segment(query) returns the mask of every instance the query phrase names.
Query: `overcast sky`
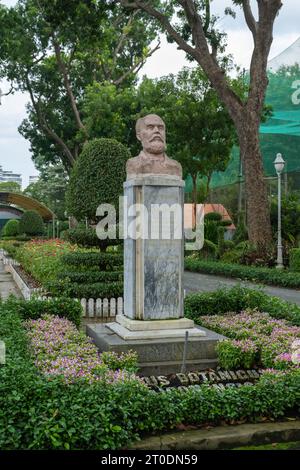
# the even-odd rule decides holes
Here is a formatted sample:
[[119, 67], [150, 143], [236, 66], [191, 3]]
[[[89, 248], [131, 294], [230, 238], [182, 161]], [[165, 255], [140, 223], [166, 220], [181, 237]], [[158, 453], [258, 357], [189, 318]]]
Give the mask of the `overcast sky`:
[[[25, 105], [28, 100], [27, 95], [17, 94], [2, 98], [2, 104], [0, 108], [0, 164], [4, 169], [22, 173], [24, 188], [28, 183], [28, 177], [37, 173], [31, 160], [28, 142], [18, 133], [18, 127], [26, 115]], [[232, 4], [231, 0], [213, 0], [213, 11], [220, 16], [219, 27], [228, 33], [228, 50], [234, 57], [235, 63], [247, 69], [249, 66], [252, 48], [251, 36], [244, 22], [242, 14], [239, 12], [236, 19], [224, 16], [224, 8]], [[274, 40], [270, 56], [271, 59], [291, 45], [300, 35], [300, 17], [299, 0], [283, 0], [283, 7], [276, 21], [274, 33]], [[163, 38], [161, 49], [152, 56], [142, 70], [141, 74], [154, 78], [179, 71], [185, 65], [192, 65], [184, 59], [185, 54], [177, 49], [175, 45], [169, 45]], [[0, 0], [3, 5], [12, 6], [17, 2], [14, 0]], [[0, 85], [4, 93], [8, 87], [3, 81]]]

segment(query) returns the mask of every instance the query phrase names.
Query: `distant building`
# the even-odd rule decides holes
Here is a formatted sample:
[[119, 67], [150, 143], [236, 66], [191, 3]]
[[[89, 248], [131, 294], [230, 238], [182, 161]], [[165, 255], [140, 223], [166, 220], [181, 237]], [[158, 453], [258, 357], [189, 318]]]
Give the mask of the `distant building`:
[[19, 184], [22, 188], [22, 178], [21, 174], [14, 173], [11, 171], [9, 171], [3, 170], [2, 166], [0, 164], [0, 182], [15, 182]]
[[29, 176], [29, 184], [36, 183], [39, 179], [39, 175], [35, 175], [33, 176]]

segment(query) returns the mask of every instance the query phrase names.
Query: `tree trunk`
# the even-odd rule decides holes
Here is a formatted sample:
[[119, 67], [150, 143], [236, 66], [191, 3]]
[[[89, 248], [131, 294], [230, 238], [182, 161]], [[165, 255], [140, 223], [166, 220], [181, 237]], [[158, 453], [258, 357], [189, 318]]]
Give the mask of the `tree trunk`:
[[259, 142], [259, 123], [245, 117], [241, 122], [238, 131], [242, 162], [243, 163], [245, 183], [245, 190], [247, 205], [247, 221], [249, 241], [255, 244], [260, 249], [262, 249], [272, 242], [272, 238], [269, 205], [266, 186], [264, 178], [264, 173], [262, 159]]

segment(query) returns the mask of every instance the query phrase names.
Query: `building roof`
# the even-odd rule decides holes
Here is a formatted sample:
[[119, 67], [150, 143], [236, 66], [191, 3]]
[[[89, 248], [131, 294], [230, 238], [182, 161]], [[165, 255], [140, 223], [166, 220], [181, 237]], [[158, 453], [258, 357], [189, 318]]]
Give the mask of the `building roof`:
[[20, 193], [6, 192], [0, 192], [0, 203], [10, 204], [21, 207], [22, 209], [29, 210], [34, 210], [39, 213], [45, 222], [52, 220], [55, 215], [52, 211], [43, 204], [36, 200], [28, 196], [26, 196]]
[[[204, 206], [204, 216], [209, 213], [213, 212], [218, 213], [222, 216], [222, 221], [232, 220], [227, 211], [225, 207], [221, 204], [197, 204], [197, 209], [196, 209], [199, 214], [203, 211]], [[184, 204], [184, 228], [190, 228], [194, 225], [192, 222], [194, 219], [194, 215], [193, 204]], [[226, 227], [227, 230], [235, 230], [236, 226], [232, 223], [231, 225]]]

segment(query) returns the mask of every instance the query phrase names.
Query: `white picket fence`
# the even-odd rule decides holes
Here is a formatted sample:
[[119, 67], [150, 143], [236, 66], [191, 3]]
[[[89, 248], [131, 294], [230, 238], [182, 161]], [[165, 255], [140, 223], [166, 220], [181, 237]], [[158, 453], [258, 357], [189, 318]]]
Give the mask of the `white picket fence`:
[[[102, 318], [104, 319], [109, 318], [113, 318], [117, 315], [123, 314], [123, 297], [113, 298], [109, 299], [105, 298], [103, 299], [99, 298], [95, 299], [91, 298], [87, 299], [86, 298], [78, 299], [73, 299], [81, 303], [82, 308], [83, 312], [83, 317], [88, 318]], [[34, 297], [43, 300], [48, 300], [53, 299], [53, 297], [39, 296]]]
[[[75, 300], [81, 303], [84, 318], [91, 318], [104, 319], [109, 318], [113, 319], [118, 314], [123, 314], [123, 297], [117, 298], [99, 298], [95, 299], [93, 298], [85, 299], [87, 298], [75, 299]], [[26, 300], [30, 300], [31, 298], [35, 298], [43, 300], [49, 300], [54, 298], [52, 297], [40, 295], [44, 291], [40, 288], [29, 288], [19, 274], [15, 271], [14, 266], [20, 266], [20, 263], [9, 257], [5, 251], [1, 249], [0, 255], [5, 266], [7, 266], [7, 270], [11, 273], [15, 281]]]

